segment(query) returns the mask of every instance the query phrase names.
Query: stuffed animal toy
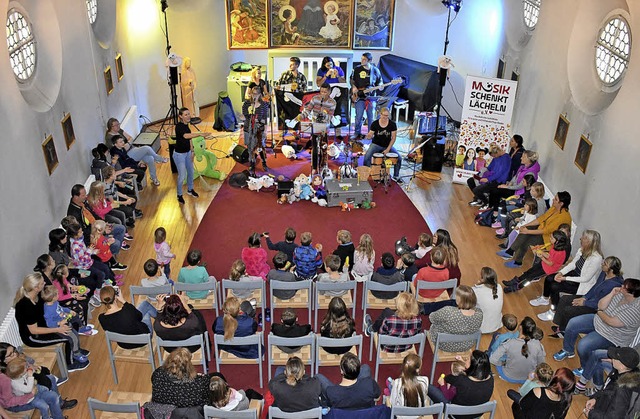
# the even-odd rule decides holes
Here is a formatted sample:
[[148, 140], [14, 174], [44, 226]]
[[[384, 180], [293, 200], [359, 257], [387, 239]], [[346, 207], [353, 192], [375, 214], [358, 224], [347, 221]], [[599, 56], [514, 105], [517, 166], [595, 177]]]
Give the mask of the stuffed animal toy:
[[291, 146], [287, 144], [286, 144], [281, 147], [281, 151], [283, 155], [287, 158], [292, 159], [296, 159], [297, 157], [295, 149]]
[[310, 200], [314, 195], [313, 191], [310, 185], [308, 184], [302, 184], [301, 187], [301, 192], [299, 196], [300, 200]]
[[288, 202], [288, 196], [287, 194], [283, 194], [278, 198], [277, 203], [279, 204], [283, 204]]
[[311, 185], [312, 189], [314, 190], [314, 194], [316, 198], [321, 199], [326, 199], [327, 197], [326, 189], [325, 189], [323, 180], [321, 176], [317, 174], [312, 176]]
[[274, 185], [274, 179], [268, 175], [264, 175], [259, 178], [249, 177], [248, 182], [248, 189], [258, 191], [262, 188], [269, 188]]
[[194, 175], [195, 178], [201, 175], [207, 177], [215, 179], [223, 180], [226, 178], [227, 174], [221, 171], [215, 169], [217, 162], [217, 158], [214, 153], [206, 149], [206, 140], [201, 136], [192, 139], [195, 159], [198, 163], [206, 159], [206, 166], [201, 170], [196, 168]]
[[295, 202], [299, 200], [295, 192], [295, 190], [296, 189], [292, 188], [287, 196], [287, 201], [289, 204], [293, 204]]

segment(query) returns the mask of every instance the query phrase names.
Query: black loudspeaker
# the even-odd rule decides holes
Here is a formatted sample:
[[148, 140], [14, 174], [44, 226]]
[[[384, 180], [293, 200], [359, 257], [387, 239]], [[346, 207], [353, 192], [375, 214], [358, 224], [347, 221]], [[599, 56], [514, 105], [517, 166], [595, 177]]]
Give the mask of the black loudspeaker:
[[294, 186], [293, 181], [278, 181], [277, 184], [277, 193], [278, 197], [282, 196], [283, 195], [288, 195], [290, 191]]
[[423, 151], [422, 170], [433, 172], [441, 172], [444, 160], [445, 138], [440, 136], [436, 137], [432, 137], [429, 141], [427, 141], [423, 147]]
[[177, 85], [178, 83], [178, 68], [176, 67], [171, 67], [170, 65], [169, 70], [169, 75], [170, 73], [169, 81], [171, 85]]
[[244, 163], [248, 162], [249, 158], [249, 153], [247, 148], [242, 145], [238, 144], [233, 150], [231, 155], [233, 159], [239, 163]]

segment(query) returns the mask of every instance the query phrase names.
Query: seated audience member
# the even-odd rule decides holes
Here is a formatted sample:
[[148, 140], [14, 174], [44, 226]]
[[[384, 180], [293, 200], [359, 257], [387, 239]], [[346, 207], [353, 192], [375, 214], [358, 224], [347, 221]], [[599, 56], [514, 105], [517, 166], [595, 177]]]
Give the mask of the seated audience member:
[[556, 361], [561, 361], [566, 358], [574, 357], [576, 342], [579, 334], [587, 334], [578, 341], [577, 349], [581, 365], [584, 369], [596, 349], [605, 349], [611, 346], [618, 346], [622, 347], [629, 346], [633, 341], [640, 326], [640, 289], [640, 279], [627, 278], [621, 287], [615, 288], [598, 302], [598, 311], [594, 314], [586, 314], [572, 318], [567, 325], [564, 335], [563, 348], [553, 356]]
[[[388, 285], [392, 285], [396, 283], [404, 281], [404, 275], [397, 269], [395, 260], [392, 254], [388, 252], [384, 252], [381, 258], [382, 266], [377, 269], [373, 274], [370, 281]], [[398, 291], [370, 291], [375, 297], [381, 299], [393, 299], [398, 295]]]
[[[153, 333], [153, 329], [151, 318], [157, 318], [157, 309], [148, 300], [142, 300], [137, 308], [131, 304], [125, 301], [119, 290], [109, 286], [105, 286], [100, 291], [100, 299], [105, 308], [104, 312], [97, 316], [103, 330], [126, 335], [135, 335]], [[144, 346], [140, 344], [118, 343], [119, 346], [125, 349], [133, 349]]]
[[[418, 271], [411, 285], [411, 290], [415, 295], [419, 281], [434, 282], [442, 282], [449, 279], [449, 271], [446, 265], [446, 261], [447, 257], [444, 249], [440, 247], [435, 247], [430, 253], [430, 262]], [[438, 297], [443, 293], [443, 289], [428, 290], [430, 289], [425, 289], [419, 291], [419, 297], [423, 299], [434, 299]]]
[[361, 235], [358, 245], [354, 252], [354, 265], [352, 271], [352, 275], [356, 281], [361, 282], [370, 278], [374, 270], [375, 251], [373, 247], [373, 242], [371, 236], [365, 233]]
[[[536, 219], [537, 205], [536, 201], [531, 198], [525, 199], [524, 205], [522, 209], [522, 215], [514, 219], [515, 225], [508, 235], [506, 242], [506, 249], [509, 249], [517, 237], [519, 233], [521, 227]], [[496, 230], [496, 234], [500, 234], [505, 233], [498, 230]]]
[[491, 267], [482, 267], [479, 282], [472, 288], [477, 298], [477, 307], [483, 312], [483, 319], [480, 331], [484, 334], [489, 333], [493, 333], [501, 327], [501, 323], [503, 302], [503, 292], [502, 288], [497, 282], [497, 274]]
[[557, 418], [561, 419], [565, 418], [572, 401], [572, 395], [575, 383], [575, 377], [571, 370], [563, 367], [557, 370], [549, 383], [548, 387], [535, 388], [532, 390], [518, 402], [512, 403], [512, 411], [515, 419]]
[[[377, 320], [373, 323], [368, 313], [365, 319], [365, 334], [368, 336], [373, 333], [378, 333], [381, 335], [387, 335], [395, 337], [410, 337], [422, 332], [422, 319], [419, 315], [419, 306], [414, 296], [406, 292], [401, 292], [395, 300], [396, 304], [396, 310], [385, 308]], [[398, 353], [403, 352], [409, 349], [411, 345], [384, 345], [380, 348], [385, 351]]]
[[502, 343], [491, 355], [490, 362], [496, 366], [499, 376], [507, 382], [523, 384], [526, 380], [530, 372], [535, 369], [538, 364], [544, 362], [546, 354], [543, 346], [541, 342], [543, 335], [541, 330], [537, 328], [534, 320], [529, 317], [525, 317], [520, 324], [522, 334], [520, 338], [510, 339]]
[[[106, 227], [105, 221], [101, 220], [96, 220], [92, 225], [92, 229], [89, 248], [91, 253], [93, 254], [93, 259], [101, 262], [106, 265], [109, 269], [111, 271], [123, 271], [127, 269], [127, 265], [122, 264], [116, 261], [115, 256], [110, 249], [110, 245], [116, 240], [111, 237], [107, 238], [104, 234]], [[110, 273], [115, 279], [115, 274], [111, 272]], [[118, 283], [118, 285], [122, 285], [122, 283]], [[118, 277], [119, 280], [122, 277]]]
[[343, 355], [340, 362], [340, 369], [342, 378], [340, 384], [334, 384], [322, 374], [316, 374], [322, 386], [322, 390], [329, 407], [334, 408], [351, 410], [364, 409], [369, 408], [374, 406], [381, 393], [379, 386], [371, 377], [371, 372], [370, 367], [365, 364], [363, 366], [357, 356], [348, 352]]
[[[317, 282], [330, 282], [334, 283], [339, 282], [345, 282], [349, 281], [349, 273], [340, 271], [340, 266], [341, 262], [339, 256], [333, 254], [327, 256], [324, 263], [325, 273], [320, 273], [317, 277]], [[335, 297], [339, 297], [345, 295], [349, 290], [329, 290], [327, 291], [319, 291], [320, 295], [323, 295]]]
[[392, 381], [389, 402], [391, 406], [412, 407], [424, 407], [429, 405], [428, 390], [429, 382], [428, 377], [420, 375], [422, 363], [422, 359], [415, 354], [409, 354], [403, 360], [400, 377]]
[[[456, 393], [450, 403], [466, 406], [472, 406], [482, 404], [490, 400], [494, 389], [494, 381], [491, 371], [490, 363], [486, 352], [478, 350], [474, 350], [469, 359], [465, 360], [466, 368], [465, 373], [456, 376], [451, 374], [445, 376], [444, 381], [456, 388]], [[435, 403], [449, 403], [440, 390], [433, 385], [429, 385], [428, 396]], [[457, 415], [455, 419], [470, 419], [476, 417], [472, 415]]]
[[293, 263], [293, 255], [294, 251], [299, 245], [295, 244], [296, 232], [292, 227], [288, 227], [285, 232], [285, 240], [278, 242], [274, 244], [271, 240], [268, 232], [262, 233], [266, 240], [267, 246], [270, 250], [274, 250], [283, 252], [287, 257], [287, 261]]
[[[37, 258], [35, 268], [34, 266], [33, 271], [41, 274], [44, 281], [45, 281], [45, 285], [53, 285], [53, 271], [58, 264], [55, 260], [52, 255], [48, 254], [42, 254]], [[70, 263], [70, 257], [68, 262], [62, 264], [69, 265]]]
[[268, 384], [269, 390], [273, 398], [272, 406], [277, 407], [285, 412], [297, 412], [312, 409], [320, 406], [320, 398], [322, 391], [321, 385], [318, 377], [310, 377], [305, 372], [305, 365], [299, 357], [295, 356], [288, 359], [285, 367], [277, 367], [275, 375]]
[[[340, 260], [339, 272], [349, 272], [353, 269], [354, 263], [354, 257], [355, 247], [352, 241], [351, 233], [347, 230], [338, 230], [337, 237], [338, 247], [333, 251], [333, 255], [338, 255]], [[343, 269], [346, 263], [348, 269]]]
[[479, 174], [468, 179], [467, 183], [474, 196], [474, 200], [468, 203], [473, 206], [480, 206], [488, 204], [488, 194], [497, 188], [499, 184], [504, 183], [509, 177], [511, 158], [503, 149], [496, 145], [492, 145], [489, 152], [492, 159], [486, 170]]
[[52, 273], [53, 285], [56, 289], [57, 298], [60, 306], [66, 309], [72, 310], [76, 313], [78, 323], [86, 327], [86, 322], [88, 310], [89, 294], [89, 288], [80, 294], [81, 289], [76, 285], [72, 285], [69, 281], [69, 268], [65, 265], [58, 265]]
[[512, 314], [506, 314], [502, 316], [502, 323], [504, 332], [500, 334], [500, 329], [493, 334], [491, 342], [487, 351], [489, 357], [496, 350], [498, 346], [507, 340], [517, 338], [519, 335], [518, 331], [516, 330], [518, 326], [518, 321], [516, 316]]
[[[165, 340], [177, 341], [187, 339], [197, 335], [203, 334], [206, 330], [206, 323], [201, 313], [186, 303], [186, 295], [177, 295], [173, 294], [167, 296], [160, 301], [165, 303], [162, 308], [158, 310], [157, 317], [153, 327], [157, 336]], [[201, 346], [196, 345], [188, 347], [189, 351], [194, 352], [198, 350]], [[164, 348], [167, 352], [172, 352], [176, 348]]]
[[13, 305], [15, 309], [15, 317], [21, 339], [26, 346], [35, 347], [44, 347], [62, 343], [65, 354], [65, 359], [69, 371], [73, 371], [85, 369], [89, 364], [90, 361], [82, 362], [78, 362], [73, 358], [72, 353], [73, 342], [71, 337], [67, 334], [72, 330], [70, 326], [64, 325], [53, 328], [46, 327], [46, 321], [44, 317], [44, 302], [40, 297], [40, 293], [44, 287], [44, 281], [40, 273], [36, 273], [28, 274], [23, 280], [22, 285], [16, 294]]
[[[235, 297], [228, 297], [223, 306], [223, 315], [216, 318], [212, 326], [213, 334], [224, 335], [224, 341], [229, 340], [235, 337], [243, 337], [250, 336], [256, 333], [258, 325], [254, 318], [255, 314], [255, 310], [249, 301], [241, 301]], [[258, 345], [252, 345], [232, 346], [226, 345], [218, 345], [219, 349], [226, 351], [238, 357], [243, 358], [254, 359], [258, 358]]]
[[415, 257], [416, 260], [422, 259], [427, 253], [431, 251], [433, 243], [433, 238], [430, 234], [426, 233], [421, 233], [418, 239], [416, 249], [412, 250], [411, 252]]
[[266, 281], [270, 268], [267, 262], [267, 253], [261, 246], [261, 235], [254, 232], [248, 239], [248, 247], [243, 247], [241, 254], [242, 261], [245, 263], [247, 275], [258, 276]]
[[526, 381], [517, 391], [510, 389], [507, 392], [507, 396], [516, 402], [518, 402], [533, 389], [547, 387], [554, 374], [554, 371], [549, 364], [542, 362], [536, 366], [536, 369], [530, 373]]
[[[459, 264], [459, 257], [458, 250], [452, 240], [449, 231], [442, 229], [438, 229], [433, 237], [433, 248], [438, 247], [444, 250], [445, 254], [445, 265], [449, 271], [449, 279], [457, 279], [459, 285], [461, 274], [458, 264]], [[431, 251], [425, 255], [421, 261], [422, 262], [423, 260], [425, 265], [419, 264], [420, 267], [425, 266], [431, 262]]]
[[564, 337], [563, 332], [566, 328], [568, 322], [573, 318], [584, 314], [595, 313], [597, 310], [599, 300], [603, 298], [610, 293], [612, 289], [623, 285], [623, 274], [621, 270], [621, 262], [616, 256], [609, 256], [601, 263], [602, 271], [593, 287], [582, 297], [575, 295], [567, 295], [561, 296], [558, 305], [553, 321], [558, 326], [551, 326], [555, 333], [552, 337], [560, 338]]
[[[164, 286], [169, 284], [173, 284], [173, 281], [168, 280], [164, 273], [160, 268], [156, 260], [154, 259], [148, 259], [144, 264], [143, 268], [145, 273], [148, 277], [141, 279], [141, 286], [146, 287], [157, 287]], [[151, 297], [150, 300], [155, 301], [155, 298]]]
[[[285, 308], [281, 315], [281, 323], [272, 323], [271, 328], [271, 332], [274, 335], [279, 337], [292, 338], [307, 336], [312, 330], [311, 325], [300, 325], [298, 322], [298, 317], [295, 311], [291, 308]], [[286, 353], [294, 353], [300, 350], [301, 347], [277, 346], [280, 350]]]
[[[291, 269], [291, 265], [288, 260], [286, 255], [283, 251], [278, 251], [272, 260], [275, 269], [271, 269], [266, 277], [270, 281], [296, 282], [297, 280]], [[273, 289], [273, 294], [275, 298], [286, 300], [293, 298], [296, 294], [298, 290], [277, 290]]]
[[217, 376], [212, 376], [209, 385], [210, 394], [209, 404], [214, 407], [226, 411], [239, 411], [248, 410], [250, 402], [245, 393], [244, 390], [236, 390], [229, 386], [224, 378]]
[[175, 406], [178, 408], [185, 408], [197, 406], [203, 406], [210, 401], [210, 379], [209, 375], [197, 373], [192, 363], [192, 354], [187, 348], [177, 348], [169, 354], [162, 365], [153, 372], [151, 377], [152, 391], [152, 396], [151, 401], [156, 403]]
[[[210, 278], [205, 266], [200, 265], [202, 257], [202, 252], [197, 249], [192, 249], [187, 255], [187, 260], [188, 266], [182, 267], [179, 272], [178, 277], [178, 282], [190, 284], [199, 284], [209, 282]], [[209, 292], [208, 290], [203, 290], [201, 291], [187, 291], [186, 293], [189, 298], [194, 299], [199, 299], [206, 298]]]
[[565, 233], [560, 230], [555, 230], [550, 237], [550, 244], [551, 248], [547, 250], [541, 246], [534, 247], [532, 250], [536, 257], [532, 267], [519, 276], [515, 276], [510, 280], [506, 281], [502, 281], [505, 286], [504, 292], [509, 293], [518, 291], [530, 283], [539, 281], [542, 276], [553, 275], [559, 271], [567, 259], [568, 238]]
[[299, 279], [314, 279], [317, 274], [317, 269], [323, 264], [322, 255], [322, 245], [318, 243], [315, 248], [311, 246], [312, 240], [312, 234], [309, 232], [304, 232], [301, 236], [301, 245], [294, 250], [293, 258], [293, 262], [295, 266], [295, 273]]
[[80, 352], [79, 333], [90, 335], [92, 334], [92, 328], [83, 325], [79, 319], [77, 314], [60, 306], [57, 301], [58, 295], [57, 289], [50, 285], [45, 287], [41, 293], [41, 296], [45, 303], [44, 308], [44, 314], [47, 327], [52, 328], [58, 327], [63, 325], [67, 325], [71, 326], [71, 330], [68, 336], [72, 337], [72, 347], [73, 357], [76, 362], [87, 362], [87, 356], [82, 352]]
[[114, 208], [112, 203], [105, 197], [105, 183], [100, 181], [94, 181], [91, 184], [87, 197], [87, 203], [91, 211], [96, 215], [98, 219], [114, 224], [118, 224], [125, 225], [129, 227], [133, 227], [133, 220], [127, 220], [126, 214], [119, 209]]
[[[246, 274], [246, 268], [245, 263], [239, 259], [234, 261], [231, 267], [229, 275], [229, 279], [233, 281], [241, 282], [254, 281], [262, 281], [262, 278], [258, 276], [251, 276]], [[252, 298], [253, 290], [231, 290], [232, 295], [236, 297], [241, 300], [248, 299]]]
[[569, 211], [569, 206], [571, 202], [571, 195], [565, 191], [561, 191], [556, 194], [553, 200], [553, 204], [549, 210], [535, 220], [519, 228], [519, 234], [509, 249], [500, 251], [497, 254], [506, 260], [513, 258], [507, 267], [515, 267], [522, 266], [522, 259], [531, 246], [546, 244], [550, 244], [550, 237], [554, 231], [558, 229], [561, 224], [571, 224], [572, 220]]
[[412, 282], [413, 276], [417, 274], [418, 268], [415, 262], [416, 258], [414, 254], [410, 253], [404, 253], [398, 260], [396, 264], [396, 268], [402, 273], [406, 282]]
[[[127, 167], [135, 169], [147, 167], [152, 181], [155, 186], [161, 185], [157, 177], [155, 163], [166, 163], [169, 159], [161, 156], [154, 152], [152, 148], [148, 146], [126, 148], [131, 146], [126, 144], [123, 137], [119, 135], [113, 135], [112, 140], [114, 145], [110, 150], [112, 156], [118, 156], [118, 162], [123, 168]], [[141, 183], [144, 178], [138, 177], [138, 183]]]
[[[476, 307], [477, 299], [472, 289], [464, 284], [457, 288], [455, 300], [457, 307], [447, 306], [440, 309], [430, 314], [431, 328], [428, 333], [432, 342], [436, 342], [437, 334], [440, 332], [454, 334], [471, 334], [479, 331], [482, 323], [483, 315], [482, 311]], [[453, 342], [443, 343], [440, 347], [443, 351], [452, 352], [461, 352], [469, 350], [475, 345], [475, 341], [468, 341], [464, 342]]]
[[520, 195], [524, 193], [525, 185], [524, 176], [531, 173], [537, 181], [540, 166], [538, 162], [538, 153], [529, 150], [522, 153], [522, 163], [509, 181], [498, 185], [495, 189], [490, 190], [488, 202], [489, 206], [495, 210], [497, 210], [500, 200], [508, 197], [512, 195]]
[[102, 169], [102, 176], [105, 187], [104, 194], [106, 199], [111, 202], [112, 206], [125, 214], [127, 222], [127, 226], [133, 227], [136, 218], [141, 218], [143, 214], [136, 207], [135, 191], [125, 189], [130, 195], [120, 191], [117, 184], [115, 168], [109, 166]]
[[89, 275], [94, 278], [100, 285], [106, 280], [115, 281], [115, 275], [108, 265], [99, 260], [92, 257], [92, 253], [85, 244], [84, 240], [83, 231], [77, 222], [73, 222], [67, 226], [67, 233], [70, 238], [70, 249], [73, 265], [82, 271], [88, 271]]
[[[438, 379], [434, 386], [439, 389], [442, 393], [446, 400], [451, 401], [455, 396], [457, 392], [456, 387], [446, 382], [445, 379], [446, 375], [443, 373]], [[459, 360], [457, 359], [451, 363], [451, 375], [455, 376], [464, 375], [467, 368], [467, 365], [465, 361]]]
[[542, 296], [530, 301], [531, 306], [543, 306], [551, 303], [552, 307], [546, 312], [539, 314], [537, 317], [544, 321], [550, 321], [554, 318], [555, 312], [555, 307], [557, 307], [561, 293], [584, 295], [591, 289], [596, 282], [599, 276], [603, 259], [601, 248], [601, 241], [600, 234], [593, 230], [585, 230], [580, 239], [581, 247], [576, 254], [571, 262], [554, 275], [550, 275], [546, 277]]
[[[544, 184], [537, 182], [532, 174], [528, 174], [524, 176], [525, 186], [523, 195], [515, 195], [519, 198], [500, 204], [504, 207], [499, 207], [500, 211], [499, 218], [491, 227], [498, 228], [496, 231], [496, 238], [505, 240], [516, 226], [516, 221], [520, 216], [520, 208], [523, 208], [524, 202], [529, 199], [535, 199], [537, 211], [534, 215], [537, 218], [543, 215], [548, 209], [547, 201], [544, 199], [545, 193]], [[507, 243], [504, 242], [498, 246], [503, 249], [507, 249]]]
[[[355, 331], [355, 322], [351, 317], [343, 300], [339, 297], [333, 297], [330, 302], [328, 308], [327, 313], [320, 326], [320, 332], [321, 336], [331, 338], [344, 338], [351, 337]], [[322, 349], [328, 353], [341, 355], [348, 351], [353, 347], [326, 347]]]

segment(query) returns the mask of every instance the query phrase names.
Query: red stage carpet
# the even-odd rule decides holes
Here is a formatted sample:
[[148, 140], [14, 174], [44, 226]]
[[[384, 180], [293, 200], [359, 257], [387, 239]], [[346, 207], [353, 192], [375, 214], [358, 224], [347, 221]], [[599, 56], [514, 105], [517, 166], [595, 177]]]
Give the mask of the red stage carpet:
[[[323, 254], [328, 255], [337, 247], [336, 234], [339, 229], [346, 229], [351, 232], [356, 245], [361, 234], [368, 233], [373, 237], [377, 259], [375, 266], [380, 266], [380, 258], [383, 252], [393, 252], [395, 241], [406, 235], [410, 244], [415, 243], [419, 234], [429, 230], [423, 218], [399, 186], [393, 182], [386, 195], [382, 187], [374, 188], [374, 200], [376, 208], [369, 210], [358, 209], [343, 213], [338, 207], [321, 207], [309, 201], [278, 205], [276, 192], [253, 191], [230, 187], [226, 181], [217, 194], [202, 220], [190, 247], [202, 250], [208, 272], [219, 280], [228, 278], [229, 268], [234, 260], [240, 258], [241, 250], [247, 243], [248, 237], [254, 232], [269, 232], [273, 242], [282, 240], [286, 228], [290, 226], [296, 229], [299, 238], [303, 231], [313, 232], [313, 242], [324, 244]], [[267, 158], [271, 173], [276, 176], [282, 174], [291, 178], [302, 172], [308, 174], [310, 170], [309, 155], [301, 152], [299, 160], [290, 161], [280, 154]], [[259, 389], [257, 367], [253, 366], [222, 366], [222, 372], [234, 387]], [[381, 366], [378, 382], [383, 388], [387, 376], [397, 377], [400, 371], [397, 365]], [[359, 334], [362, 329], [362, 312], [360, 308], [362, 287], [358, 286], [356, 326]], [[334, 381], [339, 381], [339, 368], [322, 368], [321, 372]], [[431, 366], [431, 350], [425, 350], [423, 374], [428, 376]], [[363, 361], [368, 362], [368, 350], [369, 338], [364, 338]], [[210, 330], [213, 320], [213, 311], [205, 313]], [[306, 322], [306, 312], [299, 310], [299, 318]], [[234, 172], [246, 169], [244, 165], [236, 164]], [[264, 362], [265, 387], [267, 380], [267, 363]], [[212, 359], [211, 370], [215, 370], [215, 363]], [[270, 259], [276, 252], [268, 251]], [[280, 313], [276, 312], [274, 317], [278, 321]], [[319, 324], [324, 315], [322, 311], [319, 316]], [[374, 318], [380, 312], [372, 311]]]

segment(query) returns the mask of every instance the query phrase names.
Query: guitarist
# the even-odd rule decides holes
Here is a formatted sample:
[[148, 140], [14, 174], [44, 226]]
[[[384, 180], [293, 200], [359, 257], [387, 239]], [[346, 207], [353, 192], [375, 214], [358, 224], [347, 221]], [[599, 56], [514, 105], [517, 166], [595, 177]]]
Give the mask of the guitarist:
[[[360, 91], [383, 84], [383, 82], [380, 70], [371, 62], [373, 57], [368, 51], [362, 54], [360, 65], [356, 67], [351, 75], [350, 80], [352, 95], [357, 95]], [[373, 103], [375, 100], [376, 91], [374, 90], [368, 98], [359, 98], [355, 103], [355, 135], [354, 139], [358, 140], [362, 139], [361, 129], [362, 127], [362, 119], [365, 109], [367, 114], [367, 126], [371, 127], [373, 120]]]

